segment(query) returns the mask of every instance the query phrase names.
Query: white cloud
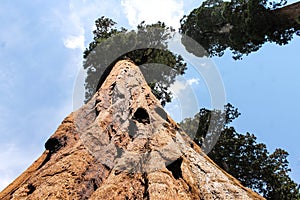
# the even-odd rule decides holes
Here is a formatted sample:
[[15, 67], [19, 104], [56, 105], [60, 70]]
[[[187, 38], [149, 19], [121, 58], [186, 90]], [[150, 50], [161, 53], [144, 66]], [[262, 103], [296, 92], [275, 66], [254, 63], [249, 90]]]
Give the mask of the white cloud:
[[180, 20], [184, 14], [183, 5], [183, 0], [144, 0], [145, 1], [137, 0], [122, 0], [121, 3], [124, 8], [129, 24], [134, 28], [142, 21], [144, 21], [149, 24], [151, 23], [155, 23], [159, 21], [165, 22], [168, 26], [171, 26], [175, 28], [179, 28], [180, 24]]
[[69, 31], [64, 34], [67, 34], [67, 38], [63, 39], [64, 46], [71, 49], [80, 49], [81, 51], [84, 49], [85, 35], [85, 31], [82, 19], [86, 14], [87, 13], [78, 12], [78, 6], [74, 5], [75, 4], [71, 1], [69, 5], [69, 13], [67, 16], [67, 20], [64, 21], [64, 25], [69, 24], [69, 26], [67, 26], [72, 28], [70, 29], [66, 29]]
[[95, 28], [94, 21], [101, 16], [105, 16], [114, 20], [118, 22], [124, 17], [119, 16], [120, 12], [121, 4], [116, 0], [106, 1], [88, 0], [90, 1], [81, 0], [83, 1], [71, 0], [69, 2], [68, 8], [65, 13], [55, 12], [60, 22], [60, 29], [63, 30], [63, 34], [65, 35], [64, 44], [67, 48], [84, 50], [85, 42], [89, 42], [90, 39], [92, 39], [92, 32]]
[[170, 90], [173, 91], [171, 92], [176, 94], [180, 93], [186, 89], [187, 85], [185, 82], [181, 81], [177, 81], [179, 80], [175, 81], [170, 87]]
[[80, 35], [78, 36], [68, 36], [65, 40], [64, 38], [63, 42], [65, 46], [66, 47], [71, 49], [75, 49], [79, 48], [80, 50], [84, 50], [84, 43], [85, 39], [84, 35]]
[[188, 80], [186, 80], [182, 78], [183, 79], [179, 80], [178, 79], [171, 85], [170, 90], [174, 93], [180, 93], [184, 91], [188, 88], [190, 88], [190, 86], [195, 85], [199, 85], [200, 83], [200, 79], [196, 78], [186, 79]]
[[199, 85], [200, 80], [196, 78], [192, 78], [188, 80], [187, 81], [188, 86], [189, 85], [193, 85], [194, 84]]
[[194, 83], [195, 84], [200, 84], [200, 80], [196, 78], [186, 79], [183, 77], [178, 76], [180, 77], [176, 77], [176, 81], [170, 86], [170, 90], [172, 93], [173, 98], [171, 103], [167, 104], [166, 107], [170, 114], [174, 119], [175, 121], [179, 122], [185, 118], [188, 117], [194, 116], [194, 115], [199, 109], [198, 101], [197, 100], [197, 96], [193, 88]]
[[[102, 4], [96, 1], [80, 1], [70, 0], [67, 7], [61, 7], [53, 8], [50, 14], [51, 15], [44, 19], [48, 21], [50, 20], [50, 24], [60, 31], [62, 35], [63, 39], [63, 43], [66, 48], [75, 49], [79, 50], [82, 54], [87, 36], [92, 35], [92, 31], [93, 25], [95, 20], [102, 15], [103, 10]], [[103, 6], [108, 7], [105, 3]]]

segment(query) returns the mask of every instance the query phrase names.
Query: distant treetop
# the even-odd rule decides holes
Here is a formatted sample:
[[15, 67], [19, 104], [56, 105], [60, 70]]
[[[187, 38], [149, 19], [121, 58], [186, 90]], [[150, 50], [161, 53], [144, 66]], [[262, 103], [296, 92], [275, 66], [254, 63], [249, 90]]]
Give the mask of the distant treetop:
[[233, 53], [233, 59], [241, 59], [243, 55], [247, 55], [252, 52], [256, 51], [266, 42], [275, 42], [276, 44], [283, 45], [287, 44], [293, 37], [295, 33], [299, 35], [300, 23], [300, 2], [298, 2], [288, 6], [284, 6], [287, 2], [283, 0], [279, 2], [275, 2], [264, 0], [234, 0], [230, 1], [214, 0], [206, 0], [200, 7], [193, 10], [188, 16], [184, 16], [181, 22], [181, 26], [180, 31], [195, 40], [206, 49], [211, 56], [222, 56], [227, 48]]

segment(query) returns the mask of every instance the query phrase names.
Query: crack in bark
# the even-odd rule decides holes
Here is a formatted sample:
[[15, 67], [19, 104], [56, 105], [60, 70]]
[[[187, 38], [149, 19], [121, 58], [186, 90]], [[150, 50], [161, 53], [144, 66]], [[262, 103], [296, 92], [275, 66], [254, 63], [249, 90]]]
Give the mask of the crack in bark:
[[55, 172], [56, 173], [51, 174], [47, 174], [40, 176], [43, 177], [54, 176], [58, 174], [64, 173], [65, 172], [69, 170], [67, 169], [63, 169], [63, 170]]
[[147, 173], [144, 172], [142, 176], [143, 180], [143, 184], [145, 188], [144, 189], [143, 198], [146, 200], [150, 200], [150, 197], [148, 189], [149, 187], [149, 182]]

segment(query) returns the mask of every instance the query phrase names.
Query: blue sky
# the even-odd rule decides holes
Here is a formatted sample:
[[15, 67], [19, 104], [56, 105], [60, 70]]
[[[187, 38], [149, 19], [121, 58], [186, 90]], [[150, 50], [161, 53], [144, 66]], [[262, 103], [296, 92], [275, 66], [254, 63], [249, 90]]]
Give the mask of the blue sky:
[[[0, 190], [12, 181], [34, 161], [44, 150], [44, 142], [51, 136], [65, 116], [72, 112], [73, 106], [73, 92], [75, 80], [82, 65], [82, 52], [91, 40], [94, 20], [103, 15], [114, 19], [120, 26], [133, 27], [143, 19], [150, 23], [160, 20], [178, 28], [179, 20], [183, 14], [187, 14], [200, 3], [193, 0], [165, 0], [163, 4], [158, 0], [147, 1], [131, 0], [90, 1], [86, 0], [50, 1], [34, 0], [27, 2], [20, 0], [1, 0], [0, 9], [0, 110]], [[291, 43], [285, 46], [279, 46], [272, 44], [266, 44], [261, 50], [246, 57], [241, 61], [234, 61], [229, 52], [223, 58], [213, 58], [215, 65], [219, 70], [223, 79], [227, 100], [240, 110], [242, 114], [234, 123], [238, 131], [254, 133], [260, 142], [266, 143], [270, 152], [278, 147], [286, 149], [290, 154], [289, 158], [292, 178], [300, 184], [300, 151], [297, 144], [300, 139], [298, 127], [300, 120], [298, 113], [300, 113], [300, 85], [298, 78], [300, 71], [299, 65], [300, 61], [299, 52], [300, 38], [295, 38]], [[203, 105], [207, 105], [207, 92], [204, 93], [203, 101]], [[203, 85], [195, 80], [188, 83]]]

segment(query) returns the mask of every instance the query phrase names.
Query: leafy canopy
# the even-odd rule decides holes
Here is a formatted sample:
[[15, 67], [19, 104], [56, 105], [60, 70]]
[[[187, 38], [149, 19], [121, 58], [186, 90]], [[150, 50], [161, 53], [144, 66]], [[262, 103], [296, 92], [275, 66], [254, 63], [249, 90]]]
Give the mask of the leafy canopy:
[[137, 31], [128, 31], [124, 28], [115, 28], [116, 22], [108, 18], [102, 17], [95, 21], [96, 28], [93, 32], [94, 36], [94, 40], [90, 43], [88, 48], [84, 51], [84, 68], [87, 72], [87, 77], [85, 81], [85, 87], [86, 91], [85, 96], [87, 101], [92, 97], [95, 92], [101, 85], [113, 66], [118, 60], [125, 59], [129, 59], [139, 66], [154, 94], [161, 101], [162, 105], [171, 101], [171, 92], [168, 91], [169, 86], [175, 81], [175, 77], [184, 73], [186, 68], [186, 64], [180, 55], [176, 55], [169, 51], [167, 45], [167, 41], [171, 36], [174, 31], [171, 27], [167, 27], [164, 23], [159, 22], [151, 25], [147, 25], [143, 22], [137, 26]]
[[184, 16], [181, 20], [181, 32], [194, 39], [206, 49], [211, 56], [222, 56], [225, 50], [229, 49], [232, 51], [234, 59], [241, 59], [244, 54], [247, 55], [252, 52], [256, 51], [266, 42], [274, 42], [280, 45], [286, 44], [292, 39], [294, 34], [300, 29], [299, 19], [293, 19], [295, 13], [287, 11], [284, 12], [276, 8], [280, 7], [286, 4], [286, 0], [282, 0], [279, 2], [269, 2], [266, 0], [233, 0], [229, 1], [215, 0], [206, 0], [200, 7], [193, 10], [188, 16]]
[[289, 163], [287, 159], [288, 154], [289, 153], [282, 149], [276, 149], [271, 155], [267, 150], [266, 145], [262, 143], [257, 143], [256, 138], [253, 134], [248, 133], [244, 134], [237, 133], [234, 127], [228, 125], [241, 114], [231, 104], [227, 104], [224, 109], [225, 115], [221, 115], [221, 111], [204, 109], [201, 109], [199, 113], [193, 118], [188, 118], [181, 122], [180, 125], [188, 134], [195, 132], [194, 140], [201, 148], [204, 143], [204, 138], [207, 139], [208, 129], [211, 123], [214, 124], [219, 123], [217, 119], [212, 118], [212, 112], [217, 112], [220, 117], [226, 116], [225, 124], [222, 124], [222, 129], [221, 134], [216, 144], [208, 155], [211, 159], [226, 171], [241, 181], [242, 184], [260, 193], [267, 199], [300, 199], [299, 185], [298, 185], [289, 177], [288, 172], [291, 171], [288, 165]]

